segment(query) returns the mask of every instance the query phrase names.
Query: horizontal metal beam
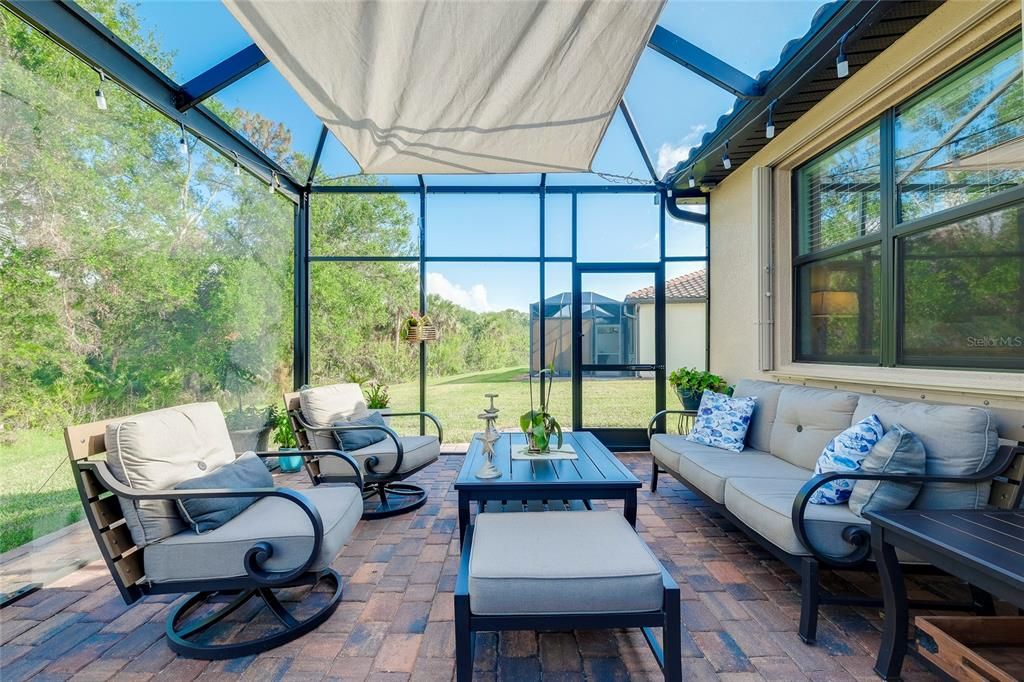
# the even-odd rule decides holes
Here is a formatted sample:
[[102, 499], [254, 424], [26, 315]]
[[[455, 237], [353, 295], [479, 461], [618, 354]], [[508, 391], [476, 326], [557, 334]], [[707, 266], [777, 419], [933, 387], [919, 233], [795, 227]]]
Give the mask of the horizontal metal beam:
[[252, 44], [187, 82], [180, 89], [177, 99], [177, 107], [179, 111], [186, 111], [264, 65], [269, 61], [260, 48]]
[[656, 26], [647, 46], [738, 97], [748, 99], [763, 95], [763, 87], [754, 79], [718, 58], [661, 26]]
[[338, 186], [324, 185], [315, 185], [310, 188], [311, 193], [332, 194], [412, 194], [424, 191], [428, 194], [511, 194], [538, 195], [542, 192], [549, 195], [554, 194], [639, 194], [658, 193], [661, 188], [651, 183], [641, 185], [561, 185], [531, 186], [439, 186], [429, 185], [422, 189], [415, 185], [400, 186], [382, 185], [342, 185]]
[[301, 186], [278, 164], [211, 112], [201, 105], [182, 113], [176, 108], [176, 99], [181, 87], [120, 39], [82, 8], [69, 0], [0, 0], [1, 4], [21, 19], [112, 80], [116, 82], [175, 123], [179, 123], [252, 174], [267, 183], [271, 182], [273, 174], [277, 174], [282, 194], [297, 203]]

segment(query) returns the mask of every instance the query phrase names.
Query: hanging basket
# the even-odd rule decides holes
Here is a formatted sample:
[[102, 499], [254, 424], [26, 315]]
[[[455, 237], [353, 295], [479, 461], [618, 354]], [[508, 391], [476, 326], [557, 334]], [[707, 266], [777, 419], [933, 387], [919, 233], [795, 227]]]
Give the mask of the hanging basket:
[[436, 341], [438, 338], [438, 331], [435, 325], [429, 324], [420, 324], [413, 326], [409, 326], [407, 330], [406, 340], [411, 343], [417, 343], [423, 341]]

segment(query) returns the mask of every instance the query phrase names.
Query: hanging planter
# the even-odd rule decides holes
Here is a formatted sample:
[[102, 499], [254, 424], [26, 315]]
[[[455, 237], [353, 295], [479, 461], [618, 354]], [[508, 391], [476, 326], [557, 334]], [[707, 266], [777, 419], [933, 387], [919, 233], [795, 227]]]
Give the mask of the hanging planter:
[[403, 322], [402, 335], [407, 342], [416, 343], [423, 341], [436, 341], [438, 338], [438, 332], [437, 328], [430, 320], [427, 316], [413, 313]]

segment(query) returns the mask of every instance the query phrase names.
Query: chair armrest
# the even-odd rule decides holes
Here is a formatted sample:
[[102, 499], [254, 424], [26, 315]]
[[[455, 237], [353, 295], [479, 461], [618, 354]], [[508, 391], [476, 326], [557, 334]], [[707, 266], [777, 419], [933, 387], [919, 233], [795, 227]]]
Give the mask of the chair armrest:
[[805, 514], [813, 493], [830, 481], [843, 479], [852, 481], [867, 480], [901, 483], [974, 483], [988, 481], [1003, 473], [1018, 454], [1024, 451], [1023, 446], [1001, 446], [990, 464], [976, 473], [957, 476], [941, 475], [873, 473], [861, 471], [849, 472], [832, 472], [815, 475], [803, 485], [794, 500], [792, 515], [793, 528], [798, 538], [807, 550], [821, 562], [838, 568], [853, 567], [865, 562], [870, 554], [870, 533], [861, 526], [852, 525], [843, 529], [843, 538], [855, 546], [855, 550], [845, 557], [830, 557], [822, 554], [814, 547], [808, 536], [805, 526]]
[[667, 409], [657, 412], [650, 420], [647, 429], [647, 435], [649, 443], [653, 434], [653, 430], [656, 422], [664, 416], [669, 414], [692, 415], [696, 415], [696, 411], [690, 410]]
[[443, 444], [443, 428], [438, 418], [431, 413], [422, 411], [412, 411], [408, 412], [393, 412], [385, 416], [389, 417], [406, 416], [422, 416], [432, 421], [437, 429], [439, 442]]
[[354, 458], [340, 450], [331, 450], [323, 449], [321, 450], [310, 450], [290, 451], [285, 454], [278, 452], [254, 452], [258, 457], [263, 458], [285, 456], [299, 456], [305, 459], [310, 459], [325, 456], [330, 456], [337, 457], [344, 460], [353, 468], [359, 489], [363, 490], [364, 484], [361, 468], [358, 463]]
[[391, 469], [384, 474], [374, 471], [375, 466], [379, 463], [379, 458], [375, 456], [366, 457], [365, 464], [366, 468], [371, 474], [387, 476], [392, 476], [397, 473], [402, 464], [404, 456], [404, 449], [398, 434], [388, 426], [368, 425], [347, 425], [324, 427], [315, 427], [309, 424], [301, 413], [296, 413], [294, 417], [305, 431], [313, 433], [328, 433], [335, 434], [342, 431], [383, 431], [395, 443], [397, 455], [395, 463]]
[[297, 491], [286, 488], [206, 489], [179, 490], [175, 489], [137, 490], [126, 486], [116, 480], [105, 462], [81, 462], [80, 467], [92, 473], [102, 486], [120, 498], [135, 500], [171, 500], [236, 497], [280, 497], [298, 506], [310, 521], [313, 532], [313, 545], [307, 558], [299, 567], [286, 571], [268, 571], [263, 567], [273, 554], [273, 547], [268, 541], [259, 541], [246, 551], [243, 562], [247, 575], [260, 587], [271, 587], [288, 584], [307, 572], [319, 555], [324, 533], [323, 522], [319, 512], [309, 499]]

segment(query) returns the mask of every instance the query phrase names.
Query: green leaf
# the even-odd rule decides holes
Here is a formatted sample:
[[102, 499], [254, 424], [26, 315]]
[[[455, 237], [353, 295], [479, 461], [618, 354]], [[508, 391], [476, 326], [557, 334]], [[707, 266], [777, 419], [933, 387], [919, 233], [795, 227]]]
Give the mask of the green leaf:
[[522, 432], [526, 433], [530, 431], [533, 421], [534, 413], [533, 411], [529, 411], [520, 416], [519, 422], [520, 426]]

